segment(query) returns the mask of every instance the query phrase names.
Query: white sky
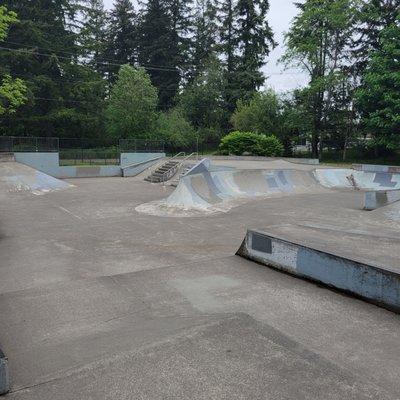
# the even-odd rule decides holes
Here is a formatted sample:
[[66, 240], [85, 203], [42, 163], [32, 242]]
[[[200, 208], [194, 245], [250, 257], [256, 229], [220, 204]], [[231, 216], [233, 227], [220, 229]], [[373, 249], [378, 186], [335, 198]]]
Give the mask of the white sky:
[[[275, 40], [279, 45], [273, 50], [268, 58], [268, 62], [264, 69], [265, 74], [269, 77], [266, 83], [266, 86], [271, 87], [280, 92], [288, 91], [304, 85], [307, 83], [307, 76], [300, 71], [291, 69], [285, 71], [284, 66], [278, 63], [279, 58], [284, 54], [283, 36], [284, 32], [288, 31], [291, 21], [296, 14], [297, 10], [293, 3], [293, 0], [270, 0], [270, 11], [268, 16], [268, 20], [273, 30], [275, 36]], [[104, 0], [105, 7], [109, 9], [112, 8], [113, 0]]]

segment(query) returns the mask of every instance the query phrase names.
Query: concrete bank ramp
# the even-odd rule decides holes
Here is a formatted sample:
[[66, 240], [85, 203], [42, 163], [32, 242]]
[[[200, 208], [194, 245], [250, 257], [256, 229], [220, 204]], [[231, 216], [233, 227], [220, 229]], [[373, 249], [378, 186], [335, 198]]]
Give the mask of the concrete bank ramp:
[[0, 165], [0, 185], [1, 191], [16, 192], [30, 192], [36, 195], [41, 195], [52, 191], [65, 189], [74, 186], [64, 181], [56, 178], [36, 170], [26, 165], [16, 162], [2, 162]]

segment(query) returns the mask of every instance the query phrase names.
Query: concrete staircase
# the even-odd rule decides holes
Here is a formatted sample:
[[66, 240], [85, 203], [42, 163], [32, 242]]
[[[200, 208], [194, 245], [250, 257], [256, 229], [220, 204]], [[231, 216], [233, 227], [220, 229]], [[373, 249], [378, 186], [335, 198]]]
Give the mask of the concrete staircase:
[[176, 173], [179, 167], [180, 161], [176, 160], [170, 160], [163, 164], [154, 171], [147, 177], [144, 179], [147, 181], [155, 183], [158, 182], [163, 182], [167, 181], [173, 177]]
[[10, 162], [15, 161], [15, 158], [13, 153], [9, 152], [0, 152], [0, 162]]
[[175, 179], [171, 181], [171, 186], [177, 187], [176, 186], [178, 185], [179, 181], [194, 165], [195, 164], [185, 164], [181, 169], [179, 174]]

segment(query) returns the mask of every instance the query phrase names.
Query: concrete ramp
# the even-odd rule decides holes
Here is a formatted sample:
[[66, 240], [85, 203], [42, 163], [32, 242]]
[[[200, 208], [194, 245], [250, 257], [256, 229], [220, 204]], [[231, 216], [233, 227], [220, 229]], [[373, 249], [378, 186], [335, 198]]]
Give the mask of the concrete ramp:
[[283, 195], [289, 195], [297, 193], [305, 193], [318, 188], [318, 184], [311, 174], [305, 171], [285, 170], [230, 170], [226, 171], [214, 171], [216, 172], [205, 171], [199, 174], [190, 175], [182, 178], [177, 188], [166, 200], [167, 205], [173, 207], [201, 209], [211, 209], [216, 207], [230, 209], [234, 204], [234, 200], [262, 197], [269, 197]]
[[2, 162], [0, 165], [0, 188], [9, 192], [30, 192], [36, 195], [40, 195], [57, 190], [62, 190], [74, 186], [64, 181], [56, 178], [36, 170], [26, 165], [16, 162]]
[[354, 189], [379, 191], [400, 189], [400, 174], [388, 172], [367, 172], [350, 169], [316, 169], [311, 171], [290, 169], [239, 169], [213, 170], [206, 158], [198, 164], [195, 170], [181, 178], [177, 187], [165, 200], [153, 202], [141, 205], [136, 208], [137, 211], [155, 215], [188, 216], [201, 212], [211, 213], [215, 212], [226, 211], [250, 199], [286, 196], [309, 193], [318, 193], [323, 192], [327, 189]]

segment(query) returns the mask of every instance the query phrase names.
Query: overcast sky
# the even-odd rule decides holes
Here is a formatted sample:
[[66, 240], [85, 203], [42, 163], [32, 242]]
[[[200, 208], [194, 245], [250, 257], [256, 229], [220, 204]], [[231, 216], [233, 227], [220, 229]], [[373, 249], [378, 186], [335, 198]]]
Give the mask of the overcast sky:
[[[284, 51], [283, 39], [283, 35], [289, 28], [290, 22], [296, 14], [297, 12], [292, 0], [270, 0], [270, 10], [268, 18], [270, 24], [275, 34], [275, 40], [279, 45], [273, 50], [268, 59], [268, 63], [264, 69], [266, 76], [270, 76], [269, 77], [265, 85], [273, 88], [278, 91], [283, 92], [302, 86], [307, 82], [307, 77], [302, 73], [298, 71], [293, 71], [293, 68], [289, 71], [284, 71], [284, 67], [278, 63], [279, 58], [281, 57]], [[112, 7], [113, 0], [104, 0], [105, 5], [108, 9]]]

